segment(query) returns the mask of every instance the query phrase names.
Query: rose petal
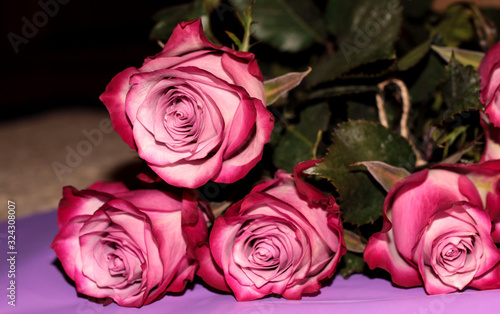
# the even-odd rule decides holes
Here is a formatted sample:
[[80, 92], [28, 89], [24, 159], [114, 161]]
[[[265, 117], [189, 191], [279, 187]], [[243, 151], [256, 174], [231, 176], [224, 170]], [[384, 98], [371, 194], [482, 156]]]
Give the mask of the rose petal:
[[158, 174], [163, 179], [168, 183], [175, 186], [181, 186], [193, 189], [201, 186], [216, 176], [222, 164], [222, 151], [218, 150], [214, 155], [209, 158], [201, 160], [189, 161], [181, 160], [176, 163], [164, 166], [158, 166], [149, 164], [150, 168]]
[[[467, 197], [460, 193], [458, 186], [460, 175], [449, 171], [437, 169], [432, 169], [428, 174], [426, 179], [417, 186], [408, 185], [405, 190], [399, 191], [396, 195], [392, 194], [391, 197], [393, 200], [391, 214], [394, 238], [397, 247], [400, 253], [409, 261], [412, 257], [412, 249], [420, 232], [425, 226], [429, 217], [431, 217], [437, 209], [445, 205], [458, 201], [466, 201]], [[406, 182], [411, 176], [400, 181]]]
[[96, 192], [89, 192], [87, 193], [79, 191], [73, 187], [69, 186], [63, 187], [63, 197], [60, 201], [57, 215], [58, 217], [58, 225], [60, 229], [69, 221], [75, 217], [83, 215], [91, 215], [101, 206], [107, 201], [111, 199], [112, 195]]
[[485, 132], [485, 137], [486, 141], [484, 149], [480, 161], [481, 163], [486, 161], [500, 159], [500, 128], [495, 127], [494, 125], [490, 123], [489, 118], [482, 112], [480, 112], [481, 116], [481, 124]]
[[[489, 84], [498, 84], [495, 90], [494, 94], [485, 96], [486, 97], [492, 97], [486, 99], [491, 99], [486, 104], [485, 112], [488, 116], [492, 124], [496, 127], [500, 127], [500, 63], [499, 61], [497, 70], [494, 72], [497, 78], [497, 82]], [[490, 94], [489, 90], [487, 93]]]
[[500, 264], [498, 264], [481, 276], [477, 277], [473, 280], [471, 282], [469, 285], [470, 287], [483, 290], [494, 289], [499, 289], [500, 287]]
[[98, 181], [100, 182], [96, 182], [89, 186], [86, 190], [94, 190], [114, 195], [121, 193], [125, 193], [130, 191], [123, 182], [108, 182]]
[[218, 266], [214, 260], [209, 248], [208, 243], [204, 245], [196, 248], [196, 257], [200, 262], [200, 266], [196, 274], [201, 277], [207, 284], [216, 289], [227, 292], [231, 291], [226, 282], [224, 276], [222, 269]]
[[178, 195], [168, 191], [164, 191], [149, 189], [147, 190], [135, 190], [134, 193], [128, 193], [125, 195], [121, 195], [121, 199], [125, 200], [133, 204], [137, 207], [143, 210], [147, 210], [148, 216], [151, 211], [171, 212], [180, 211], [182, 207], [181, 197]]
[[[266, 95], [264, 87], [262, 83], [262, 77], [259, 68], [255, 62], [249, 62], [245, 59], [239, 59], [236, 55], [228, 53], [224, 53], [221, 59], [222, 67], [232, 79], [233, 84], [240, 86], [244, 86], [250, 97], [265, 100], [266, 99]], [[254, 74], [257, 72], [257, 76]], [[252, 59], [254, 58], [252, 54]]]
[[476, 204], [479, 206], [483, 205], [483, 203], [480, 195], [479, 192], [474, 184], [467, 176], [463, 175], [461, 175], [458, 180], [458, 185], [460, 193], [465, 196], [469, 203]]
[[61, 227], [59, 232], [54, 239], [50, 246], [55, 252], [59, 259], [66, 273], [71, 279], [75, 280], [76, 274], [82, 268], [80, 246], [78, 236], [81, 228], [88, 219], [90, 217], [88, 216], [77, 216], [72, 219], [70, 223], [66, 223]]
[[161, 52], [154, 57], [146, 59], [145, 63], [151, 62], [153, 60], [159, 58], [172, 57], [194, 52], [212, 47], [212, 46], [204, 34], [201, 19], [197, 19], [197, 20], [179, 23], [175, 28], [172, 34]]
[[371, 269], [380, 268], [384, 269], [390, 273], [392, 281], [396, 284], [405, 287], [421, 286], [423, 282], [422, 281], [418, 271], [414, 266], [405, 260], [403, 256], [399, 253], [394, 240], [393, 230], [391, 229], [387, 232], [383, 232], [377, 233], [370, 237], [364, 251], [364, 259], [370, 268]]
[[294, 167], [293, 178], [294, 176], [296, 186], [298, 191], [306, 197], [309, 203], [320, 203], [327, 206], [328, 211], [338, 211], [339, 208], [332, 196], [327, 197], [322, 191], [312, 185], [305, 182], [301, 179], [308, 176], [304, 171], [314, 166], [322, 160], [318, 159], [316, 160], [311, 160], [303, 162]]
[[267, 109], [260, 105], [258, 100], [253, 100], [256, 105], [256, 121], [254, 134], [252, 140], [238, 151], [238, 154], [232, 156], [228, 159], [223, 161], [221, 170], [215, 178], [213, 178], [213, 181], [223, 183], [231, 183], [244, 177], [257, 163], [261, 159], [263, 151], [262, 148], [269, 140], [274, 124], [274, 118], [270, 112]]
[[104, 104], [109, 112], [113, 128], [120, 135], [124, 142], [128, 144], [132, 149], [136, 149], [135, 143], [133, 138], [131, 122], [126, 114], [125, 101], [130, 88], [129, 80], [132, 75], [138, 72], [137, 68], [132, 67], [126, 69], [115, 76], [107, 86], [105, 92], [100, 97], [100, 99]]

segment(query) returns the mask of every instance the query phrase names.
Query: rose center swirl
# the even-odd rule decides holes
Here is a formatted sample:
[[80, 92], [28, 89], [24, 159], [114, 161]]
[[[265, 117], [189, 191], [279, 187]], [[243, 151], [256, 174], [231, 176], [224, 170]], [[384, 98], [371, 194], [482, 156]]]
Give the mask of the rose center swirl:
[[203, 109], [197, 104], [196, 99], [180, 93], [174, 90], [170, 90], [165, 96], [167, 105], [164, 113], [163, 124], [166, 131], [174, 142], [183, 143], [188, 143], [195, 142], [202, 129], [200, 115], [203, 115]]
[[462, 252], [456, 245], [452, 244], [449, 244], [444, 248], [443, 252], [442, 257], [447, 260], [453, 260], [459, 257]]
[[125, 263], [124, 263], [122, 258], [114, 254], [108, 254], [107, 258], [108, 262], [108, 267], [109, 271], [112, 276], [118, 276], [120, 275], [125, 277], [126, 275], [125, 271], [126, 273]]
[[264, 239], [260, 239], [254, 243], [251, 254], [250, 253], [249, 259], [255, 263], [259, 265], [266, 266], [270, 266], [275, 264], [279, 255], [279, 249], [274, 246], [269, 239], [265, 238]]

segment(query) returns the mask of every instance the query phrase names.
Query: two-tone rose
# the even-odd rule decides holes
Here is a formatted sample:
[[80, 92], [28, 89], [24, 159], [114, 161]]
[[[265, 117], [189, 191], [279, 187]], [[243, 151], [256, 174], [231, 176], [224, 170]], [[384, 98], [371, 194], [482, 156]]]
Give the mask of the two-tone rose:
[[162, 297], [165, 293], [183, 291], [187, 282], [193, 279], [198, 263], [192, 256], [194, 247], [205, 241], [208, 235], [205, 216], [196, 199], [188, 191], [179, 195], [157, 190], [128, 190], [122, 183], [96, 183], [86, 189], [80, 191], [68, 186], [64, 188], [58, 211], [58, 224], [60, 229], [51, 246], [55, 252], [68, 276], [75, 281], [77, 292], [91, 297], [116, 301], [118, 305], [138, 307], [152, 302]]
[[382, 231], [373, 235], [369, 240], [364, 253], [364, 257], [370, 268], [383, 268], [389, 272], [394, 283], [403, 287], [424, 286], [429, 295], [451, 292], [469, 287], [484, 289], [500, 288], [500, 251], [496, 246], [492, 237], [492, 220], [489, 214], [491, 208], [498, 205], [499, 196], [498, 183], [499, 178], [498, 164], [486, 163], [478, 165], [448, 165], [420, 171], [400, 181], [389, 191], [384, 206], [384, 221]]
[[196, 188], [211, 180], [222, 183], [232, 183], [244, 177], [261, 158], [264, 144], [269, 141], [274, 122], [273, 116], [266, 108], [266, 98], [262, 74], [252, 53], [234, 51], [226, 47], [217, 47], [211, 44], [204, 35], [200, 20], [179, 23], [161, 53], [146, 59], [140, 68], [130, 67], [114, 77], [100, 98], [109, 111], [114, 128], [131, 148], [137, 150], [140, 157], [166, 182], [179, 187]]
[[253, 300], [272, 294], [277, 294], [289, 299], [299, 299], [305, 294], [317, 292], [321, 287], [321, 281], [333, 276], [337, 263], [346, 250], [343, 238], [343, 230], [338, 208], [332, 196], [327, 197], [313, 186], [301, 180], [302, 170], [314, 166], [315, 160], [298, 165], [293, 176], [282, 171], [278, 171], [274, 179], [256, 186], [244, 199], [231, 206], [224, 215], [216, 219], [210, 235], [210, 244], [199, 248], [197, 252], [201, 266], [198, 274], [210, 285], [218, 289], [232, 292], [239, 301]]

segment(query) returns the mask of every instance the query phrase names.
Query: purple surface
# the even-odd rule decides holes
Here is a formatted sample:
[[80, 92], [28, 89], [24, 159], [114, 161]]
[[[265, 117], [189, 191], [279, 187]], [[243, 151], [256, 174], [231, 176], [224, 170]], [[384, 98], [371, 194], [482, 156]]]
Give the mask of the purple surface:
[[180, 296], [166, 296], [162, 299], [140, 309], [119, 307], [115, 303], [105, 307], [78, 296], [74, 287], [57, 266], [55, 253], [48, 247], [58, 230], [55, 211], [16, 221], [16, 307], [8, 305], [7, 290], [9, 286], [8, 272], [7, 223], [0, 224], [0, 244], [3, 254], [0, 264], [0, 281], [2, 289], [0, 313], [131, 313], [143, 310], [149, 313], [242, 313], [264, 314], [285, 313], [403, 313], [498, 313], [498, 301], [500, 297], [500, 290], [482, 291], [467, 290], [463, 292], [446, 295], [428, 296], [422, 288], [404, 289], [393, 287], [389, 281], [382, 279], [370, 279], [361, 275], [354, 275], [346, 281], [337, 275], [330, 286], [324, 287], [319, 295], [312, 297], [305, 297], [299, 301], [290, 301], [280, 298], [269, 298], [248, 302], [238, 302], [230, 295], [217, 294], [208, 290], [200, 284], [196, 284]]

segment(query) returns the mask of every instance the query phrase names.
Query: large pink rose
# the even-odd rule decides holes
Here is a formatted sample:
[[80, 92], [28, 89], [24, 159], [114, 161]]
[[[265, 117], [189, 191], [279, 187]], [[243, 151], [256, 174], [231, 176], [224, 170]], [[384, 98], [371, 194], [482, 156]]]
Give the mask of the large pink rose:
[[217, 218], [210, 235], [210, 243], [211, 257], [207, 246], [198, 250], [201, 264], [199, 274], [208, 284], [219, 289], [233, 292], [237, 300], [242, 301], [258, 299], [270, 294], [277, 294], [289, 299], [300, 299], [303, 294], [317, 292], [321, 286], [320, 281], [333, 275], [339, 259], [345, 252], [342, 227], [337, 206], [333, 197], [327, 197], [314, 187], [299, 179], [301, 170], [313, 165], [315, 160], [304, 164], [295, 173], [295, 178], [281, 170], [276, 173], [275, 179], [256, 186], [244, 199], [230, 207], [224, 215]]
[[161, 297], [167, 292], [178, 292], [183, 291], [187, 282], [193, 279], [198, 262], [192, 258], [194, 248], [200, 242], [204, 242], [208, 236], [205, 216], [195, 198], [188, 192], [178, 195], [156, 190], [141, 190], [129, 191], [122, 183], [96, 183], [85, 190], [79, 191], [72, 187], [65, 187], [58, 211], [58, 223], [60, 230], [51, 245], [69, 277], [74, 280], [78, 292], [91, 297], [113, 300], [120, 305], [138, 307], [152, 302]]
[[478, 189], [476, 185], [493, 183], [490, 176], [499, 174], [498, 169], [495, 173], [489, 164], [468, 166], [456, 164], [418, 172], [398, 182], [388, 193], [384, 206], [384, 224], [381, 232], [374, 235], [370, 238], [365, 250], [364, 257], [370, 268], [383, 268], [389, 272], [395, 284], [405, 287], [410, 287], [424, 285], [428, 294], [438, 294], [461, 290], [468, 286], [480, 289], [500, 288], [500, 251], [495, 245], [491, 235], [491, 219], [485, 207], [494, 206], [498, 199], [496, 195]]
[[210, 180], [223, 183], [232, 183], [244, 177], [261, 158], [264, 144], [269, 141], [274, 119], [266, 107], [266, 99], [262, 75], [253, 54], [235, 51], [226, 47], [215, 47], [205, 37], [200, 20], [179, 23], [161, 53], [145, 60], [141, 68], [130, 67], [113, 78], [100, 98], [109, 111], [114, 128], [131, 148], [137, 150], [139, 154], [158, 175], [169, 184], [182, 187], [197, 188]]

